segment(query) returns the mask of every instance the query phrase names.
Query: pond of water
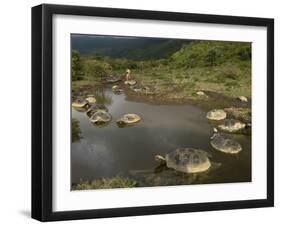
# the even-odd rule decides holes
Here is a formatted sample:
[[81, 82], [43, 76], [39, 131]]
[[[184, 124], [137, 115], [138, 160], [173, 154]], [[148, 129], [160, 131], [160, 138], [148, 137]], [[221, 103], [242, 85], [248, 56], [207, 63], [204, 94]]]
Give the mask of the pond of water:
[[[113, 118], [111, 122], [105, 127], [97, 127], [90, 122], [85, 112], [80, 112], [72, 109], [72, 118], [78, 120], [82, 138], [77, 142], [72, 143], [71, 158], [71, 178], [73, 184], [81, 181], [98, 179], [103, 178], [110, 178], [118, 175], [134, 177], [141, 186], [165, 185], [198, 183], [213, 183], [236, 182], [251, 181], [251, 137], [246, 135], [230, 135], [236, 140], [240, 142], [243, 147], [243, 151], [238, 155], [229, 155], [213, 150], [210, 144], [210, 138], [213, 134], [213, 128], [206, 118], [206, 112], [199, 108], [188, 104], [180, 105], [155, 105], [147, 103], [135, 102], [129, 101], [124, 94], [116, 95], [109, 89], [102, 89], [95, 93], [98, 103], [102, 103], [106, 105]], [[155, 172], [156, 163], [153, 157], [157, 154], [163, 155], [180, 147], [190, 147], [203, 149], [212, 155], [211, 161], [222, 164], [209, 172], [204, 173], [189, 180], [186, 180], [186, 176], [175, 172], [171, 170], [166, 170]], [[126, 113], [136, 113], [141, 117], [141, 121], [129, 127], [119, 128], [116, 123], [116, 120]]]

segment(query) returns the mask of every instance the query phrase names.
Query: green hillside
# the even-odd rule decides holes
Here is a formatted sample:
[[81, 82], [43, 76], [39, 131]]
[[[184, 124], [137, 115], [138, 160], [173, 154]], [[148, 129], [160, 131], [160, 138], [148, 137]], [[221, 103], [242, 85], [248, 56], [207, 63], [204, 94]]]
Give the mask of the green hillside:
[[251, 58], [251, 44], [249, 43], [230, 42], [212, 41], [194, 41], [189, 44], [185, 45], [178, 51], [173, 54], [171, 58], [177, 65], [191, 68], [195, 67], [199, 67], [212, 66], [220, 65], [226, 62], [232, 62], [237, 63], [246, 62], [250, 62]]
[[164, 50], [169, 54], [161, 59], [149, 59], [151, 53], [157, 50], [161, 51], [163, 49], [158, 45], [153, 48], [144, 49], [138, 54], [138, 50], [132, 51], [130, 54], [140, 55], [146, 60], [133, 60], [121, 58], [86, 56], [81, 57], [83, 66], [84, 80], [73, 83], [78, 87], [82, 84], [87, 84], [87, 81], [96, 81], [104, 75], [111, 74], [123, 76], [127, 68], [131, 68], [133, 78], [137, 80], [141, 84], [152, 88], [155, 92], [157, 96], [163, 96], [167, 98], [187, 98], [194, 97], [194, 93], [199, 90], [207, 90], [222, 93], [232, 97], [243, 95], [249, 97], [251, 96], [251, 43], [212, 41], [192, 41], [183, 45], [180, 49], [176, 50], [171, 47], [169, 51]]

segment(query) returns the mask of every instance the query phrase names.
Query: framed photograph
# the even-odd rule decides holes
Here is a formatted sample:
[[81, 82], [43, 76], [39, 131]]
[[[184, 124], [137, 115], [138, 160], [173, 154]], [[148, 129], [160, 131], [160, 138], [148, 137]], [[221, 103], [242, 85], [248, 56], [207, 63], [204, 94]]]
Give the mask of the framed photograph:
[[125, 216], [264, 207], [274, 206], [274, 19], [183, 13], [43, 4], [32, 8], [32, 217], [41, 221], [47, 221]]

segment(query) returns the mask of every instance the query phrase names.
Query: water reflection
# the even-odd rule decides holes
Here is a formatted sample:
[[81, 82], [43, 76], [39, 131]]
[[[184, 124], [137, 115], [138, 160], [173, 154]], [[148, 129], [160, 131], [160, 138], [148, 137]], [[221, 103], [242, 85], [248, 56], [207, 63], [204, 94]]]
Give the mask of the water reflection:
[[99, 90], [95, 90], [95, 98], [97, 99], [97, 103], [101, 103], [105, 105], [111, 105], [112, 103], [112, 96], [108, 94], [109, 93], [105, 90], [107, 89], [97, 89]]
[[72, 134], [71, 139], [72, 137], [72, 142], [76, 142], [80, 140], [81, 136], [81, 131], [79, 125], [79, 121], [76, 119], [72, 119], [72, 124], [71, 126], [72, 130]]

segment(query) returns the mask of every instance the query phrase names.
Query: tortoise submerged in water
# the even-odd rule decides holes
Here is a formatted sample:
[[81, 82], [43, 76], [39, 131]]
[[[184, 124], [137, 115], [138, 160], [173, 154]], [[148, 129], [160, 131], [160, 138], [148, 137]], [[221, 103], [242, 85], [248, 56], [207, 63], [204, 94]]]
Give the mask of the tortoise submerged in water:
[[245, 128], [246, 126], [246, 124], [238, 120], [234, 119], [226, 119], [223, 124], [219, 125], [218, 126], [219, 129], [223, 131], [226, 131], [232, 133], [237, 132]]
[[89, 95], [86, 99], [86, 101], [90, 104], [95, 104], [96, 103], [96, 99], [93, 95]]
[[120, 125], [132, 124], [140, 121], [141, 119], [141, 117], [136, 114], [132, 113], [128, 113], [130, 114], [126, 114], [122, 116], [118, 121], [117, 119], [117, 124]]
[[232, 154], [236, 154], [242, 151], [242, 146], [237, 142], [231, 139], [227, 138], [224, 136], [218, 133], [215, 133], [211, 138], [211, 142], [210, 142], [212, 147], [217, 150], [225, 153]]
[[221, 120], [225, 119], [227, 115], [225, 111], [221, 109], [214, 109], [210, 111], [209, 111], [206, 116], [209, 120]]
[[104, 111], [108, 112], [108, 110], [106, 106], [102, 104], [93, 104], [95, 105], [91, 105], [88, 109], [86, 113], [88, 117], [90, 117], [95, 113], [98, 111]]
[[211, 163], [209, 159], [209, 154], [205, 151], [199, 149], [189, 148], [178, 148], [178, 149], [165, 155], [165, 157], [158, 155], [155, 156], [155, 160], [167, 165], [168, 168], [171, 168], [177, 171], [187, 173], [194, 173], [203, 172], [207, 170], [211, 167]]
[[91, 122], [97, 125], [105, 124], [111, 121], [112, 117], [108, 112], [101, 110], [99, 110], [91, 116], [90, 119]]
[[89, 108], [89, 103], [86, 101], [82, 99], [78, 99], [76, 100], [72, 103], [72, 107], [79, 111], [83, 111], [87, 110], [88, 106]]

